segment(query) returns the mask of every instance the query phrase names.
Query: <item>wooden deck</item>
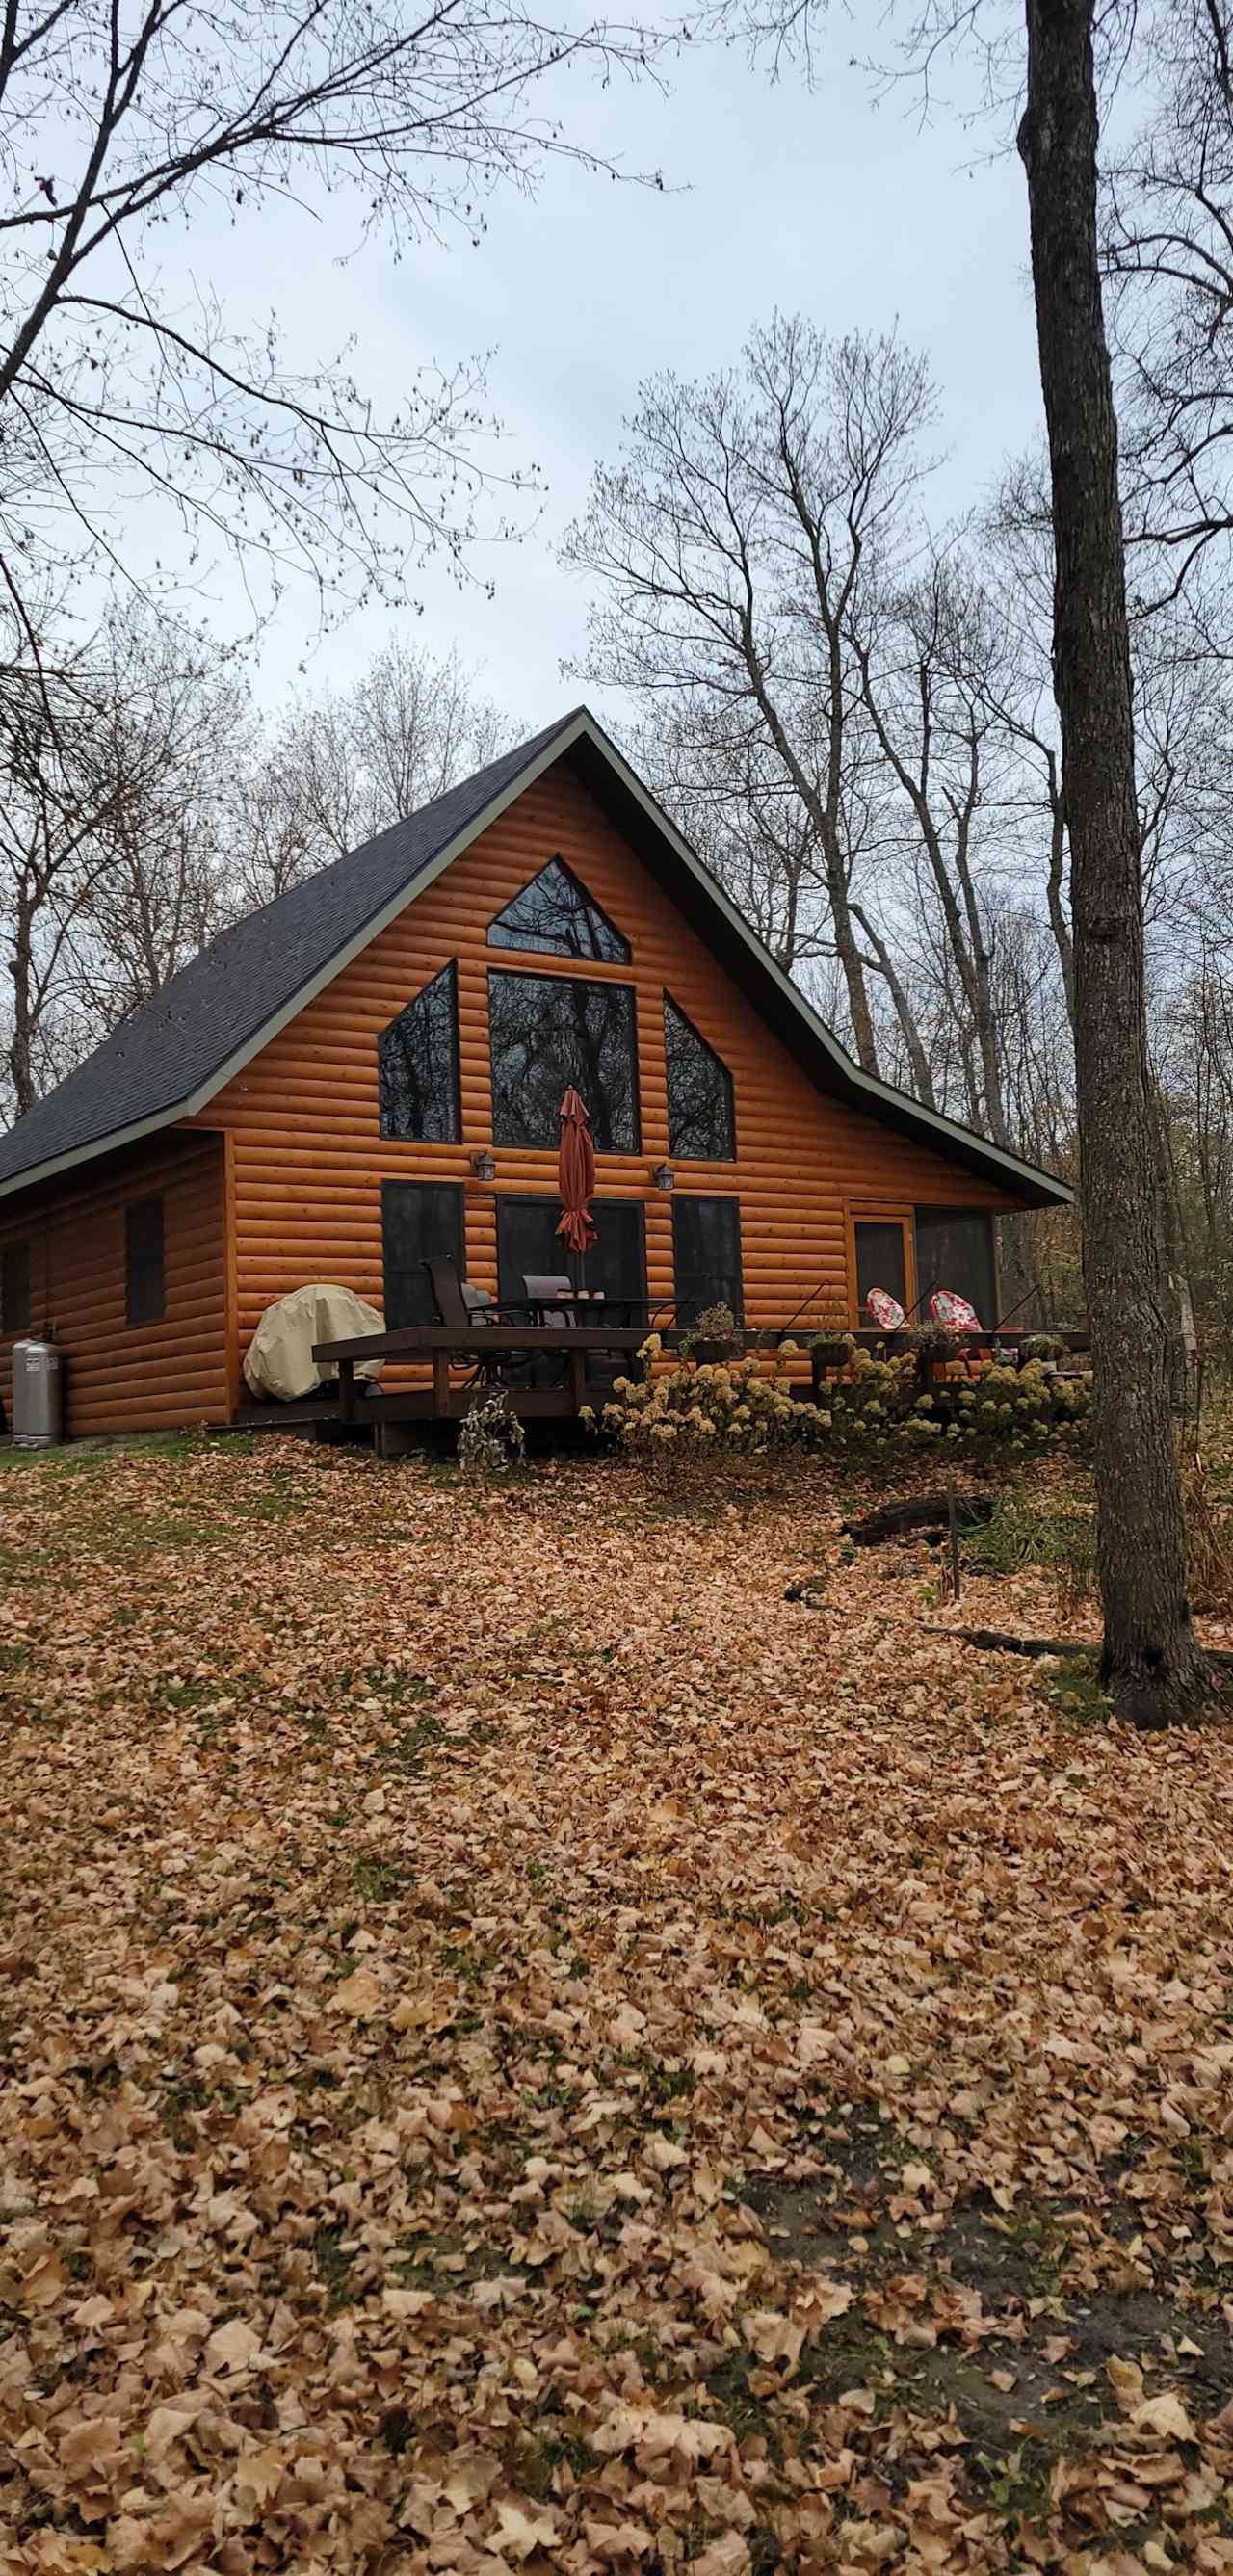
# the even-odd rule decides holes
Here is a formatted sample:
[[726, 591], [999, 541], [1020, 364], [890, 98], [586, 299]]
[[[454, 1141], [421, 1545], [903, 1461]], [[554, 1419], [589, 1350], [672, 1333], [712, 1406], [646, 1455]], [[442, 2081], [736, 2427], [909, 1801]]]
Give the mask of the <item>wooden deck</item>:
[[[381, 1455], [408, 1447], [413, 1427], [458, 1422], [499, 1385], [513, 1413], [524, 1422], [575, 1420], [584, 1404], [603, 1402], [605, 1386], [590, 1375], [588, 1364], [600, 1359], [637, 1378], [644, 1368], [639, 1356], [648, 1327], [500, 1327], [423, 1326], [313, 1346], [316, 1362], [338, 1368], [338, 1388], [286, 1403], [247, 1403], [234, 1412], [233, 1428], [275, 1429], [323, 1439], [360, 1440], [371, 1437]], [[430, 1381], [387, 1390], [355, 1379], [356, 1366], [375, 1360], [429, 1370]], [[822, 1349], [810, 1353], [810, 1380], [794, 1387], [799, 1401], [825, 1401], [831, 1363]], [[984, 1357], [993, 1346], [1017, 1349], [1027, 1332], [965, 1334], [965, 1346]], [[530, 1358], [556, 1364], [553, 1384], [528, 1384], [519, 1376], [519, 1365]], [[868, 1349], [894, 1352], [895, 1337], [863, 1330], [851, 1338]], [[747, 1346], [768, 1348], [793, 1335], [788, 1331], [746, 1336]], [[1072, 1356], [1090, 1347], [1087, 1332], [1069, 1332], [1063, 1337]], [[680, 1343], [679, 1331], [660, 1334], [666, 1351]], [[921, 1354], [922, 1379], [934, 1364]]]
[[[600, 1360], [636, 1377], [642, 1371], [638, 1353], [646, 1338], [647, 1327], [422, 1327], [316, 1345], [313, 1356], [320, 1366], [338, 1368], [338, 1392], [317, 1394], [289, 1403], [246, 1404], [235, 1411], [234, 1428], [292, 1430], [323, 1438], [372, 1438], [380, 1453], [391, 1454], [402, 1445], [399, 1430], [422, 1424], [457, 1422], [500, 1386], [513, 1413], [523, 1421], [576, 1419], [584, 1403], [603, 1401], [604, 1385], [594, 1383], [587, 1364]], [[356, 1383], [356, 1365], [377, 1360], [402, 1366], [428, 1367], [431, 1382], [388, 1390]], [[525, 1383], [519, 1368], [534, 1359], [551, 1366], [554, 1383]]]

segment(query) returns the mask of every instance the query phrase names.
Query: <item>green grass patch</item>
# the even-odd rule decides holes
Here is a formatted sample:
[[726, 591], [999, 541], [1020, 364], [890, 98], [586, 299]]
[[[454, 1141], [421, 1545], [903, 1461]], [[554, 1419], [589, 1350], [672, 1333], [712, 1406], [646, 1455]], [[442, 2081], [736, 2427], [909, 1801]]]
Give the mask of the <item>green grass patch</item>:
[[1035, 1566], [1055, 1575], [1071, 1601], [1089, 1599], [1095, 1586], [1095, 1529], [1093, 1516], [1033, 1503], [1020, 1485], [1002, 1495], [990, 1520], [963, 1541], [965, 1557], [972, 1571], [1006, 1577]]
[[354, 2295], [354, 2257], [344, 2250], [343, 2229], [336, 2225], [326, 2225], [317, 2229], [313, 2241], [313, 2254], [317, 2276], [325, 2291], [329, 2310], [333, 2313], [350, 2303]]
[[1107, 1725], [1116, 1715], [1112, 1699], [1099, 1683], [1096, 1656], [1065, 1656], [1046, 1672], [1044, 1682], [1046, 1697], [1060, 1724], [1069, 1729], [1078, 1730]]

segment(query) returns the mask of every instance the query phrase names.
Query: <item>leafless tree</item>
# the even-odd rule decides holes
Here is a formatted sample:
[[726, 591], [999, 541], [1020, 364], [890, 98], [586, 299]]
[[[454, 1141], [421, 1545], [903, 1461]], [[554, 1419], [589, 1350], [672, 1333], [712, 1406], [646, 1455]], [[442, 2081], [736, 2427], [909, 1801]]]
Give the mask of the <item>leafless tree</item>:
[[1151, 109], [1131, 148], [1110, 153], [1102, 173], [1101, 248], [1111, 285], [1110, 306], [1123, 428], [1123, 479], [1134, 585], [1140, 605], [1181, 596], [1213, 547], [1221, 556], [1221, 579], [1203, 595], [1224, 649], [1229, 649], [1223, 605], [1233, 513], [1229, 452], [1233, 421], [1233, 11], [1226, 0], [1157, 0], [1137, 13], [1134, 62]]
[[486, 701], [455, 656], [439, 661], [394, 641], [352, 687], [293, 703], [272, 731], [256, 719], [241, 658], [180, 621], [128, 599], [56, 680], [56, 724], [42, 723], [42, 692], [0, 693], [0, 932], [12, 998], [0, 1014], [9, 1107], [20, 1111], [161, 986], [221, 928], [426, 802], [492, 756], [519, 731]]
[[741, 367], [689, 385], [669, 373], [642, 386], [621, 465], [597, 470], [586, 516], [568, 535], [566, 557], [603, 585], [590, 630], [587, 676], [628, 690], [641, 709], [670, 705], [669, 740], [705, 742], [712, 774], [740, 777], [742, 761], [759, 782], [758, 831], [779, 847], [781, 954], [797, 955], [798, 924], [824, 914], [842, 974], [854, 1048], [866, 1070], [878, 1069], [866, 955], [854, 914], [860, 835], [852, 829], [868, 746], [849, 639], [851, 610], [871, 562], [894, 562], [923, 465], [921, 443], [933, 416], [933, 396], [924, 362], [893, 338], [829, 340], [803, 320], [778, 316], [750, 337]]
[[691, 841], [785, 971], [809, 986], [814, 963], [834, 956], [816, 829], [761, 723], [731, 708], [722, 693], [697, 691], [688, 700], [655, 702], [628, 739], [630, 756], [657, 796], [682, 822]]
[[233, 762], [244, 758], [251, 731], [244, 685], [232, 658], [203, 635], [129, 601], [109, 614], [95, 637], [66, 662], [43, 650], [38, 686], [0, 694], [0, 923], [9, 992], [0, 1008], [8, 1105], [18, 1113], [179, 965], [221, 920], [226, 846], [222, 805]]
[[294, 700], [237, 778], [234, 801], [231, 902], [243, 910], [262, 903], [436, 797], [518, 738], [520, 727], [488, 701], [455, 653], [439, 658], [394, 638], [355, 685]]
[[41, 640], [25, 566], [90, 555], [116, 560], [108, 503], [156, 494], [184, 518], [190, 559], [229, 547], [276, 588], [292, 567], [318, 584], [399, 595], [405, 564], [440, 546], [461, 557], [475, 528], [475, 501], [490, 471], [480, 363], [450, 361], [411, 386], [400, 410], [381, 418], [353, 377], [349, 358], [297, 368], [272, 318], [246, 335], [206, 271], [180, 294], [166, 275], [170, 227], [222, 214], [258, 248], [267, 213], [303, 193], [323, 192], [338, 241], [378, 233], [401, 255], [418, 237], [481, 233], [489, 199], [503, 183], [529, 186], [546, 153], [593, 158], [562, 125], [549, 76], [568, 63], [640, 74], [655, 40], [630, 27], [545, 22], [525, 9], [470, 0], [409, 14], [390, 0], [242, 0], [143, 0], [126, 15], [115, 0], [11, 1], [0, 28], [0, 162], [8, 177], [0, 270], [0, 587], [36, 664]]
[[112, 818], [119, 790], [115, 780], [96, 772], [78, 671], [46, 665], [39, 690], [6, 692], [0, 704], [0, 919], [4, 930], [6, 990], [0, 997], [0, 1037], [4, 1043], [0, 1105], [20, 1115], [58, 1072], [56, 1038], [57, 979], [72, 913], [88, 892], [98, 863], [94, 835]]
[[[1189, 1711], [1208, 1685], [1187, 1602], [1185, 1536], [1170, 1407], [1167, 1262], [1162, 1230], [1147, 1029], [1142, 833], [1138, 808], [1126, 567], [1112, 373], [1104, 322], [1098, 220], [1096, 0], [1024, 0], [1024, 9], [982, 7], [981, 0], [906, 0], [899, 25], [907, 57], [928, 82], [940, 52], [995, 20], [997, 43], [1015, 48], [1013, 80], [1022, 92], [1018, 142], [1027, 178], [1030, 249], [1050, 464], [1050, 506], [1055, 548], [1053, 674], [1063, 752], [1062, 789], [1070, 857], [1078, 1123], [1081, 1143], [1085, 1275], [1093, 1336], [1099, 1569], [1105, 1627], [1102, 1668], [1122, 1707], [1142, 1723], [1160, 1724]], [[790, 51], [811, 70], [819, 0], [715, 0], [720, 26], [739, 25], [779, 63]], [[1133, 11], [1100, 12], [1103, 41], [1133, 41]]]
[[1187, 1713], [1209, 1686], [1188, 1606], [1184, 1519], [1170, 1408], [1167, 1262], [1161, 1222], [1147, 1029], [1141, 832], [1136, 793], [1133, 704], [1116, 414], [1103, 318], [1097, 233], [1097, 93], [1093, 46], [1094, 0], [1026, 0], [1027, 72], [1020, 148], [1026, 172], [1040, 366], [1048, 432], [1056, 555], [1054, 673], [1062, 737], [1074, 933], [1076, 1066], [1083, 1191], [1084, 1264], [1093, 1339], [1098, 1560], [1105, 1627], [1102, 1667], [1122, 1706], [1141, 1723], [1160, 1724]]
[[1172, 990], [1160, 1040], [1160, 1078], [1169, 1118], [1170, 1147], [1198, 1322], [1206, 1343], [1227, 1364], [1233, 1352], [1233, 957], [1227, 940], [1206, 948], [1182, 983]]
[[221, 927], [233, 905], [233, 781], [251, 758], [257, 730], [243, 669], [235, 655], [202, 633], [132, 602], [111, 617], [91, 656], [90, 711], [92, 757], [101, 776], [115, 778], [119, 792], [93, 836], [91, 883], [72, 907], [60, 961], [59, 1013], [79, 1054], [142, 1005]]

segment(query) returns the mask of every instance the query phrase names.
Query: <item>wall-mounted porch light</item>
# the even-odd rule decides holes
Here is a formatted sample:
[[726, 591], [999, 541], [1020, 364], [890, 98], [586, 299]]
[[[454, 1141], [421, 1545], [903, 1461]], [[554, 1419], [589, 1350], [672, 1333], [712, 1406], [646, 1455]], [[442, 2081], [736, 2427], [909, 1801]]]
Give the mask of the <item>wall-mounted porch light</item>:
[[675, 1176], [673, 1168], [669, 1162], [662, 1162], [653, 1168], [652, 1177], [654, 1185], [661, 1192], [670, 1193], [674, 1190]]
[[471, 1156], [471, 1167], [476, 1178], [483, 1182], [490, 1182], [495, 1178], [496, 1166], [495, 1158], [490, 1148], [484, 1148]]

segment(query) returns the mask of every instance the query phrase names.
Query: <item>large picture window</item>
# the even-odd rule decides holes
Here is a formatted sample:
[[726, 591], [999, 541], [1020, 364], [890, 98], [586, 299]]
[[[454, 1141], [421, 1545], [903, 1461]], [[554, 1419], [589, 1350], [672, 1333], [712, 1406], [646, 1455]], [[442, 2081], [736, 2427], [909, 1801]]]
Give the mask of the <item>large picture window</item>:
[[686, 1325], [702, 1310], [722, 1301], [740, 1320], [743, 1305], [739, 1201], [734, 1197], [689, 1194], [674, 1196], [672, 1207], [674, 1278], [678, 1325]]
[[418, 1141], [457, 1142], [461, 1133], [456, 965], [452, 960], [413, 998], [377, 1039], [381, 1135]]
[[725, 1064], [686, 1016], [665, 992], [664, 1019], [670, 1152], [681, 1159], [730, 1160], [735, 1157], [735, 1129], [732, 1081]]
[[647, 1304], [644, 1210], [640, 1202], [596, 1197], [591, 1206], [598, 1237], [581, 1259], [568, 1254], [557, 1231], [561, 1210], [556, 1192], [549, 1195], [498, 1194], [496, 1201], [500, 1297], [522, 1298], [527, 1274], [571, 1276], [579, 1283], [614, 1300], [629, 1299], [629, 1316], [608, 1316], [607, 1320], [637, 1324], [644, 1320]]
[[640, 1142], [636, 1068], [636, 1020], [633, 988], [622, 984], [490, 970], [488, 981], [494, 1141], [503, 1146], [552, 1149], [559, 1143], [559, 1106], [566, 1086], [576, 1086], [585, 1104], [597, 1153], [638, 1151]]
[[553, 858], [494, 919], [488, 928], [488, 944], [607, 963], [628, 964], [632, 956], [628, 943], [579, 881], [559, 858]]

